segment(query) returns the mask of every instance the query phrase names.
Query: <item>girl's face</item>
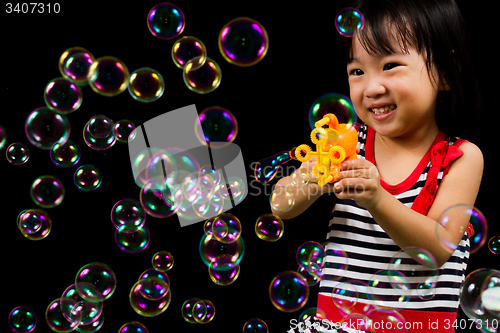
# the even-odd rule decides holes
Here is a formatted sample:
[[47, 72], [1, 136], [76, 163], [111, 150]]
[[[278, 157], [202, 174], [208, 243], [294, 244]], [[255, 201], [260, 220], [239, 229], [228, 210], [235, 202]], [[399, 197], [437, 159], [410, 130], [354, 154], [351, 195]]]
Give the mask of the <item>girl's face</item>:
[[[380, 135], [393, 138], [397, 137], [404, 138], [419, 132], [437, 131], [435, 115], [437, 96], [440, 85], [435, 74], [436, 80], [431, 80], [426, 65], [426, 60], [423, 55], [418, 53], [414, 47], [408, 44], [408, 53], [398, 52], [393, 54], [383, 55], [369, 55], [362, 46], [357, 38], [353, 36], [353, 60], [347, 66], [351, 98], [359, 118]], [[394, 41], [393, 49], [400, 50], [400, 46]]]

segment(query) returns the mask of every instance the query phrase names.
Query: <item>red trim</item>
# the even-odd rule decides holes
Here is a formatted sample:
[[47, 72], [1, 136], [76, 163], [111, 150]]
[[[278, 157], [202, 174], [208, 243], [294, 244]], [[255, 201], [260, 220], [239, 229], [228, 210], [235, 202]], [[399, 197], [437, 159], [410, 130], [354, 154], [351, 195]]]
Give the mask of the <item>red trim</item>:
[[[438, 143], [446, 139], [444, 132], [440, 131], [431, 146], [426, 153], [412, 173], [403, 181], [400, 183], [395, 185], [391, 185], [382, 180], [380, 182], [383, 188], [393, 195], [396, 195], [404, 192], [408, 190], [417, 182], [431, 158], [431, 151], [433, 146]], [[367, 126], [367, 135], [365, 147], [365, 159], [376, 165], [374, 154], [374, 145], [375, 131]]]
[[[455, 332], [453, 325], [457, 316], [457, 312], [446, 312], [424, 311], [400, 309], [396, 311], [405, 318], [406, 323], [407, 333], [427, 332], [438, 333], [451, 333]], [[349, 316], [356, 318], [356, 314], [368, 314], [374, 307], [371, 305], [358, 302], [349, 310], [350, 314], [343, 311], [334, 305], [331, 297], [319, 293], [317, 308], [323, 310], [331, 324], [339, 326], [343, 320], [348, 327], [356, 329], [356, 319], [353, 319], [349, 323]], [[377, 323], [373, 321], [371, 328], [368, 332], [384, 326], [382, 322]]]

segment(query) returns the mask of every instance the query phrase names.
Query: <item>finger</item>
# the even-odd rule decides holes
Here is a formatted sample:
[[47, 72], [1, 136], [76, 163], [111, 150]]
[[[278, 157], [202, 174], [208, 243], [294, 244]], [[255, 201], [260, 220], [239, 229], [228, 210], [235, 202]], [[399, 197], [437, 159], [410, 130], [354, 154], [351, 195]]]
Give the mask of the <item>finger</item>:
[[360, 169], [364, 169], [369, 168], [374, 165], [370, 162], [364, 159], [356, 159], [352, 160], [348, 160], [341, 163], [341, 170]]
[[341, 171], [338, 176], [336, 180], [337, 181], [339, 181], [343, 179], [356, 178], [362, 178], [369, 179], [370, 177], [370, 169], [366, 169], [360, 168], [358, 169], [350, 169], [345, 171]]

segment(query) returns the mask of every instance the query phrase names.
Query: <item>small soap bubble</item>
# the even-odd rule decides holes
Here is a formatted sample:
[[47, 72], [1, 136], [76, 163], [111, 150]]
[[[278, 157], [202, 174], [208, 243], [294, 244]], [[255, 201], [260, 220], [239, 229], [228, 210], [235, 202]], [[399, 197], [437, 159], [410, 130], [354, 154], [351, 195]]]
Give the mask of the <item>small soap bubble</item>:
[[243, 238], [239, 237], [234, 241], [230, 243], [224, 243], [219, 241], [211, 232], [207, 232], [202, 237], [199, 247], [200, 256], [205, 264], [210, 268], [221, 271], [233, 269], [235, 265], [239, 264], [244, 254], [245, 249], [244, 245]]
[[491, 237], [488, 243], [488, 247], [490, 251], [494, 254], [500, 254], [500, 236], [495, 236]]
[[8, 320], [9, 325], [11, 330], [16, 333], [26, 333], [31, 332], [35, 329], [37, 322], [37, 316], [34, 310], [27, 306], [18, 306], [12, 310], [9, 315]]
[[212, 302], [208, 300], [202, 300], [196, 297], [192, 297], [185, 301], [182, 306], [181, 311], [182, 317], [189, 323], [195, 324], [198, 323], [205, 324], [210, 322], [214, 318], [215, 312], [215, 308]]
[[205, 63], [206, 59], [207, 51], [205, 46], [203, 42], [197, 38], [190, 36], [184, 36], [175, 42], [172, 48], [172, 58], [175, 65], [180, 68], [183, 69], [187, 62], [192, 59], [197, 58], [197, 63], [193, 62], [192, 65], [192, 70], [196, 69], [200, 67]]
[[227, 244], [234, 242], [240, 237], [242, 228], [240, 220], [232, 214], [228, 213], [220, 213], [214, 220], [212, 226], [212, 233], [216, 239], [220, 242]]
[[101, 95], [110, 97], [118, 95], [127, 89], [130, 74], [126, 65], [120, 59], [110, 56], [107, 56], [96, 59], [89, 69], [88, 78], [89, 84], [93, 91]]
[[43, 208], [52, 208], [60, 205], [64, 198], [65, 194], [65, 189], [63, 185], [60, 180], [53, 176], [49, 175], [45, 175], [39, 177], [35, 179], [31, 186], [31, 192], [30, 192], [32, 200], [39, 206]]
[[200, 187], [202, 188], [210, 191], [215, 189], [220, 182], [221, 178], [221, 174], [218, 169], [217, 171], [212, 165], [208, 165], [201, 167], [198, 174], [198, 178], [200, 179]]
[[68, 56], [65, 62], [62, 73], [63, 77], [76, 84], [80, 86], [88, 85], [88, 74], [93, 63], [95, 59], [91, 53], [87, 52], [80, 52]]
[[201, 299], [194, 297], [188, 299], [182, 304], [181, 309], [181, 314], [184, 320], [188, 322], [189, 323], [195, 324], [196, 320], [194, 319], [193, 314], [194, 305], [200, 301], [201, 301]]
[[102, 174], [98, 168], [92, 165], [89, 164], [80, 166], [75, 172], [74, 175], [74, 183], [79, 190], [86, 192], [94, 191], [101, 185], [102, 181]]
[[158, 252], [154, 254], [152, 260], [152, 264], [153, 268], [159, 271], [165, 272], [170, 270], [173, 266], [174, 262], [174, 258], [170, 252], [166, 251], [158, 251]]
[[158, 100], [163, 94], [165, 89], [165, 85], [163, 77], [160, 73], [152, 68], [145, 67], [136, 70], [132, 72], [129, 79], [128, 90], [130, 94], [135, 100], [146, 103], [152, 102]]
[[[230, 262], [232, 260], [228, 257], [223, 257], [223, 259], [218, 261], [214, 264], [215, 268], [208, 267], [209, 275], [212, 281], [216, 284], [220, 286], [226, 286], [231, 284], [238, 278], [240, 271], [240, 264], [236, 265]], [[229, 267], [229, 269], [223, 270], [219, 270], [217, 269], [219, 265], [222, 266]]]
[[5, 128], [0, 124], [0, 148], [1, 150], [4, 146], [5, 145], [7, 136]]
[[63, 316], [69, 321], [72, 321], [76, 315], [80, 315], [80, 321], [79, 325], [88, 325], [98, 320], [103, 311], [103, 301], [97, 301], [96, 302], [85, 300], [78, 292], [78, 290], [86, 290], [86, 295], [90, 295], [93, 297], [100, 297], [100, 293], [95, 286], [88, 283], [80, 283], [79, 287], [73, 284], [66, 288], [62, 294], [60, 299], [60, 303]]
[[269, 38], [266, 30], [259, 22], [247, 17], [240, 17], [230, 21], [222, 28], [218, 38], [219, 49], [223, 57], [230, 63], [239, 66], [251, 66], [256, 64], [262, 60], [268, 51], [269, 45]]
[[303, 267], [307, 270], [313, 269], [316, 270], [321, 270], [323, 267], [325, 259], [325, 251], [322, 245], [316, 242], [312, 241], [307, 241], [300, 245], [297, 250], [296, 255], [296, 259], [299, 266]]
[[129, 322], [123, 325], [119, 328], [118, 333], [149, 333], [145, 325], [139, 322], [135, 321], [133, 322]]
[[44, 99], [46, 104], [52, 111], [63, 114], [68, 114], [74, 112], [81, 106], [83, 97], [81, 88], [76, 84], [62, 77], [50, 81], [45, 88], [44, 93]]
[[[107, 264], [99, 262], [94, 262], [85, 265], [77, 272], [75, 280], [75, 285], [80, 296], [89, 301], [104, 301], [110, 298], [116, 289], [116, 276], [114, 272]], [[81, 284], [85, 282], [94, 285], [100, 293], [94, 295], [85, 291], [86, 284]]]
[[183, 70], [183, 78], [186, 85], [190, 90], [199, 94], [204, 94], [212, 92], [220, 85], [221, 79], [221, 69], [217, 63], [212, 59], [207, 57], [203, 65], [199, 65], [200, 61], [199, 57], [195, 57], [187, 62]]
[[232, 112], [222, 107], [217, 106], [213, 106], [204, 109], [199, 116], [195, 126], [195, 133], [200, 142], [205, 145], [210, 144], [210, 148], [222, 148], [235, 140], [238, 132], [238, 123]]
[[304, 327], [312, 333], [326, 331], [325, 323], [327, 323], [322, 321], [328, 319], [326, 314], [321, 308], [311, 307], [306, 309], [301, 312], [298, 318], [298, 327]]
[[152, 317], [157, 316], [163, 313], [168, 307], [170, 303], [171, 299], [171, 294], [170, 287], [163, 297], [156, 299], [149, 299], [143, 295], [150, 293], [144, 289], [148, 286], [148, 279], [144, 279], [136, 282], [132, 287], [130, 291], [129, 298], [130, 304], [135, 312], [136, 312], [140, 315], [147, 317]]
[[13, 164], [14, 165], [21, 165], [27, 162], [30, 156], [30, 152], [28, 146], [23, 143], [19, 142], [17, 142], [9, 145], [6, 149], [6, 157], [9, 163]]
[[364, 18], [362, 14], [357, 10], [353, 8], [348, 7], [340, 11], [336, 18], [335, 23], [336, 28], [339, 33], [347, 37], [351, 37], [364, 27]]
[[470, 224], [472, 226], [474, 233], [470, 238], [470, 253], [473, 253], [480, 249], [486, 242], [488, 230], [486, 219], [482, 213], [475, 207], [465, 204], [457, 204], [446, 209], [440, 216], [437, 221], [436, 228], [436, 235], [440, 243], [444, 249], [451, 253], [455, 251], [459, 244], [450, 240], [446, 230], [451, 230], [462, 235], [465, 233]]
[[91, 117], [84, 127], [83, 132], [83, 136], [84, 140], [89, 147], [95, 150], [104, 150], [108, 149], [113, 146], [116, 142], [116, 138], [114, 134], [114, 128], [115, 124], [113, 120], [103, 115], [96, 115]]
[[291, 184], [297, 187], [301, 187], [307, 185], [309, 182], [309, 177], [310, 179], [309, 173], [307, 170], [303, 169], [299, 169], [293, 173], [290, 177]]
[[179, 209], [179, 205], [178, 205], [174, 195], [170, 192], [167, 186], [163, 189], [158, 189], [156, 184], [153, 180], [153, 182], [149, 182], [141, 188], [139, 195], [141, 205], [146, 213], [151, 216], [157, 218], [166, 218], [171, 216], [176, 213]]
[[307, 302], [309, 295], [309, 288], [304, 281], [302, 276], [296, 272], [292, 271], [287, 271], [280, 273], [274, 277], [270, 284], [269, 290], [269, 294], [272, 304], [279, 310], [285, 312], [293, 312], [302, 308]]
[[[81, 316], [81, 312], [76, 313], [69, 322], [64, 316], [62, 312], [61, 301], [62, 300], [59, 298], [52, 301], [48, 306], [45, 313], [45, 317], [49, 328], [56, 332], [70, 332], [76, 329], [80, 322]], [[76, 302], [73, 303], [76, 304]]]
[[183, 32], [185, 25], [185, 17], [181, 9], [177, 6], [171, 3], [163, 2], [151, 8], [147, 17], [147, 25], [150, 32], [156, 37], [165, 40], [173, 39], [178, 36]]
[[82, 47], [73, 47], [66, 49], [61, 55], [59, 59], [59, 69], [60, 73], [64, 76], [65, 75], [65, 71], [64, 69], [66, 65], [69, 58], [77, 54], [83, 53], [84, 54], [88, 54], [94, 59], [93, 55], [86, 49]]
[[62, 143], [66, 142], [70, 134], [70, 125], [66, 115], [57, 113], [51, 110], [47, 107], [39, 107], [32, 111], [28, 116], [25, 123], [25, 132], [27, 137], [31, 144], [41, 149], [48, 150], [57, 142]]
[[268, 333], [269, 331], [268, 325], [262, 320], [258, 318], [253, 318], [249, 320], [243, 325], [243, 329], [242, 332], [245, 333]]
[[56, 142], [52, 147], [50, 151], [50, 157], [53, 163], [57, 166], [63, 168], [67, 168], [76, 165], [80, 159], [81, 155], [81, 150], [78, 144], [69, 138], [65, 143], [60, 143]]
[[33, 240], [38, 240], [43, 239], [48, 236], [51, 230], [52, 226], [52, 222], [50, 217], [47, 212], [41, 209], [28, 209], [21, 212], [18, 217], [17, 220], [18, 227], [23, 235], [28, 239]]
[[270, 197], [270, 206], [277, 211], [285, 212], [291, 209], [295, 203], [295, 196], [291, 188], [284, 186], [275, 186], [273, 192]]
[[353, 126], [357, 120], [357, 116], [353, 105], [350, 99], [343, 95], [336, 93], [328, 93], [321, 96], [312, 103], [309, 112], [309, 122], [311, 129], [315, 129], [315, 123], [323, 118], [326, 114], [330, 113], [336, 116], [339, 123], [344, 123]]
[[345, 282], [339, 282], [333, 287], [332, 292], [335, 296], [332, 297], [333, 304], [340, 309], [347, 313], [350, 313], [349, 309], [354, 307], [358, 301], [359, 295], [357, 286], [349, 280]]
[[113, 128], [114, 135], [117, 141], [122, 142], [128, 142], [131, 134], [134, 133], [132, 139], [136, 136], [134, 131], [135, 127], [135, 124], [128, 120], [124, 119], [116, 122]]
[[273, 242], [278, 240], [282, 237], [284, 230], [284, 224], [280, 217], [271, 213], [263, 214], [258, 217], [255, 226], [255, 231], [257, 236], [261, 239], [269, 242]]
[[139, 201], [131, 198], [123, 199], [115, 203], [111, 210], [111, 221], [116, 229], [120, 229], [121, 232], [126, 233], [134, 232], [138, 230], [144, 226], [146, 219], [146, 215]]
[[124, 226], [122, 226], [115, 231], [115, 241], [119, 248], [125, 252], [130, 253], [137, 253], [142, 251], [146, 249], [149, 244], [150, 240], [150, 234], [149, 230], [145, 224], [143, 227], [133, 232], [123, 232]]

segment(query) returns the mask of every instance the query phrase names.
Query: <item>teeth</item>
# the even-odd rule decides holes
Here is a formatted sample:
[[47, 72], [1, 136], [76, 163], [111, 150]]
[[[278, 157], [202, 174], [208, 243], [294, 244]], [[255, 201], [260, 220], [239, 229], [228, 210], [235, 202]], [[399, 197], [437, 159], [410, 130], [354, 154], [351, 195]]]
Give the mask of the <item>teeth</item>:
[[369, 109], [376, 114], [388, 113], [390, 111], [395, 109], [396, 107], [397, 106], [393, 104], [393, 105], [388, 106], [381, 108], [375, 108]]

